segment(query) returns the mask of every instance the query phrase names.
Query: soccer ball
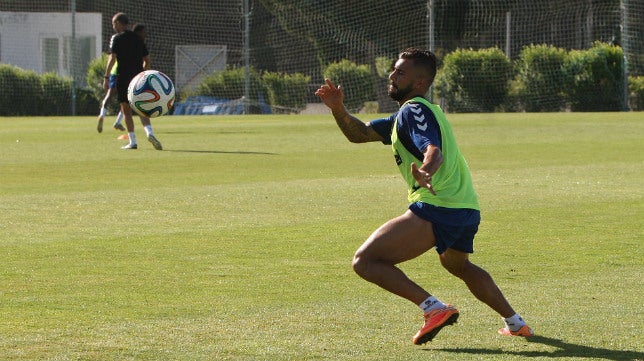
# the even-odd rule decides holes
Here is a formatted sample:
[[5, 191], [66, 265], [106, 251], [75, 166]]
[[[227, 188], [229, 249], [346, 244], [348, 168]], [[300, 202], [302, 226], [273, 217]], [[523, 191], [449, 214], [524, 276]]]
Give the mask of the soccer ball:
[[146, 117], [157, 117], [166, 114], [172, 108], [175, 98], [175, 88], [170, 78], [162, 72], [154, 70], [146, 70], [135, 76], [131, 81], [128, 88], [128, 100], [132, 109], [141, 116]]

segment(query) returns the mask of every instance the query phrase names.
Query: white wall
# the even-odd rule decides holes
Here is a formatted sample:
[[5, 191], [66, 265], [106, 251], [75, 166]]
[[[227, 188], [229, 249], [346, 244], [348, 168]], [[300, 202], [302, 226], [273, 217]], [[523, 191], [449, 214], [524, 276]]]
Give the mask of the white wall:
[[[66, 48], [72, 35], [72, 18], [71, 13], [6, 12], [5, 12], [0, 12], [0, 63], [10, 64], [26, 70], [32, 70], [38, 73], [43, 73], [43, 39], [58, 39], [58, 59], [57, 73], [62, 76], [70, 76], [70, 63], [66, 56], [69, 52]], [[86, 50], [86, 54], [80, 54], [83, 58], [90, 57], [89, 61], [101, 55], [102, 47], [101, 13], [75, 13], [76, 39], [85, 39], [85, 44], [91, 44]], [[77, 65], [83, 69], [82, 75], [83, 79], [88, 63]]]

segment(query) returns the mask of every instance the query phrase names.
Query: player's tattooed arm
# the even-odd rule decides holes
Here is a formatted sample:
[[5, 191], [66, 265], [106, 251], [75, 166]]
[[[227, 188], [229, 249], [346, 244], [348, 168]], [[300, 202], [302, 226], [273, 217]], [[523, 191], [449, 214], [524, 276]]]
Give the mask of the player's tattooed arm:
[[341, 85], [336, 87], [330, 79], [325, 79], [325, 82], [315, 93], [331, 111], [339, 127], [348, 140], [355, 143], [361, 143], [373, 141], [382, 141], [382, 137], [367, 124], [352, 116], [347, 110], [344, 104], [344, 93]]
[[349, 141], [355, 143], [362, 143], [376, 141], [381, 141], [383, 140], [381, 136], [371, 128], [369, 124], [363, 122], [343, 109], [340, 111], [331, 111], [334, 117], [338, 126]]

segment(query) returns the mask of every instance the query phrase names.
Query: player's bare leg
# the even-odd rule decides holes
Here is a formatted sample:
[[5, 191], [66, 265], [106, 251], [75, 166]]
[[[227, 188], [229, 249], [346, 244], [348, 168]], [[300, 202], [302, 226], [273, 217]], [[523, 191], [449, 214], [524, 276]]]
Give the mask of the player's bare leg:
[[489, 306], [503, 317], [510, 317], [515, 313], [514, 311], [488, 272], [469, 261], [467, 253], [448, 248], [444, 253], [439, 256], [441, 263], [445, 269], [455, 276], [463, 280], [473, 295], [478, 299]]
[[100, 134], [101, 133], [103, 129], [103, 121], [106, 115], [107, 109], [106, 109], [108, 101], [113, 96], [115, 88], [109, 88], [105, 96], [102, 101], [101, 106], [100, 112], [98, 118], [97, 126], [97, 130]]
[[363, 278], [385, 289], [418, 305], [424, 311], [424, 323], [422, 327], [413, 338], [413, 343], [419, 345], [432, 340], [443, 327], [455, 323], [458, 317], [458, 310], [450, 305], [445, 304], [431, 295], [417, 284], [411, 280], [395, 265], [417, 257], [429, 250], [435, 245], [435, 241], [432, 224], [414, 215], [410, 210], [404, 214], [389, 221], [376, 230], [358, 250], [354, 256], [353, 267], [357, 274]]
[[138, 147], [134, 130], [134, 125], [132, 113], [132, 109], [126, 101], [121, 104], [121, 111], [123, 114], [124, 119], [128, 133], [129, 143], [125, 146], [122, 147], [122, 149], [137, 149]]
[[407, 277], [396, 265], [397, 264], [418, 257], [433, 247], [435, 242], [430, 223], [419, 218], [408, 210], [406, 213], [385, 223], [372, 234], [356, 252], [353, 261], [353, 268], [357, 274], [366, 280], [375, 284], [386, 290], [417, 304], [422, 303], [430, 294]]
[[528, 337], [533, 335], [532, 330], [528, 327], [520, 316], [516, 313], [507, 300], [488, 272], [469, 261], [469, 254], [448, 248], [439, 258], [444, 268], [457, 277], [464, 281], [470, 291], [477, 299], [486, 304], [502, 316], [506, 323], [506, 327], [499, 330], [499, 333], [506, 335], [524, 336]]
[[116, 121], [114, 122], [113, 127], [115, 130], [126, 131], [126, 129], [122, 124], [123, 118], [123, 114], [120, 110], [119, 113], [117, 115]]
[[140, 119], [146, 133], [146, 136], [148, 140], [153, 146], [156, 150], [163, 150], [162, 145], [159, 140], [155, 137], [151, 124], [150, 118], [141, 116]]

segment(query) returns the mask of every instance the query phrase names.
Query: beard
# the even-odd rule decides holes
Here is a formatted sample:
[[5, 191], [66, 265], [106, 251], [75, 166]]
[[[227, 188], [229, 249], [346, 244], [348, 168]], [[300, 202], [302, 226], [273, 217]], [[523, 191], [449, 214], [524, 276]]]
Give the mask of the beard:
[[388, 88], [388, 94], [392, 99], [396, 101], [400, 101], [406, 99], [408, 95], [412, 92], [413, 88], [412, 85], [407, 86], [409, 87], [403, 88], [399, 88], [392, 84], [390, 84]]

